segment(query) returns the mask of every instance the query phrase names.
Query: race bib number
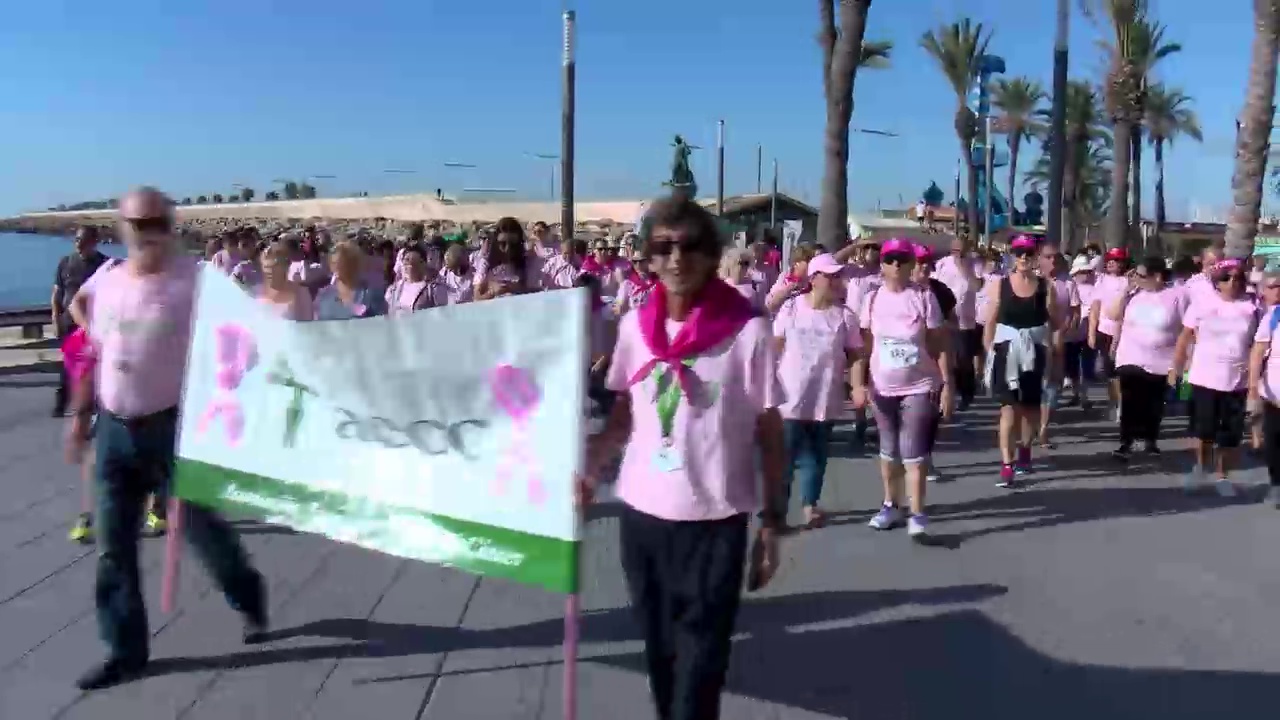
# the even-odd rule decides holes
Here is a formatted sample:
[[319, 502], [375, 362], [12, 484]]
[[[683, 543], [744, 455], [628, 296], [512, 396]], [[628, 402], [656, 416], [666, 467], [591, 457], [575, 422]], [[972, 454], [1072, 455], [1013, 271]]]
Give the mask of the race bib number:
[[887, 370], [903, 370], [915, 366], [919, 361], [920, 350], [918, 344], [910, 341], [893, 338], [879, 338], [877, 350], [880, 367]]

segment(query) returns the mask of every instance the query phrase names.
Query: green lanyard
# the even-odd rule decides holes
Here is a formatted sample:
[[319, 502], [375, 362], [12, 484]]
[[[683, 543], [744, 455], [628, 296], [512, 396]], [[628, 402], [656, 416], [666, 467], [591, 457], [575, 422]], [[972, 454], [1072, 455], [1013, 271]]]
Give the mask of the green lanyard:
[[[660, 426], [660, 430], [664, 444], [670, 446], [673, 440], [675, 418], [682, 393], [678, 377], [671, 367], [665, 366], [659, 366], [654, 368], [653, 375], [655, 381], [660, 388], [655, 403]], [[691, 368], [695, 362], [692, 358], [681, 361], [686, 368]], [[665, 377], [666, 381], [665, 387], [662, 382]]]

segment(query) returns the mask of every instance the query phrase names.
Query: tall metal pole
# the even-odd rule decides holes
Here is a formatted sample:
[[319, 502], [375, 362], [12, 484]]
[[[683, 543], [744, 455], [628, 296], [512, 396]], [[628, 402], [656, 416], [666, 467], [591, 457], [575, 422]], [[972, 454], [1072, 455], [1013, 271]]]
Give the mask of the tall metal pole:
[[755, 144], [755, 192], [757, 196], [764, 191], [764, 146], [757, 142]]
[[575, 91], [576, 73], [574, 51], [576, 16], [575, 11], [567, 10], [563, 14], [562, 114], [561, 165], [561, 236], [563, 241], [572, 241], [575, 229], [574, 212], [574, 163]]
[[725, 122], [723, 119], [718, 121], [717, 130], [717, 215], [723, 215], [724, 209], [724, 181], [725, 159], [725, 147], [724, 140]]
[[1057, 0], [1057, 12], [1053, 67], [1053, 94], [1049, 148], [1050, 154], [1050, 174], [1047, 201], [1047, 242], [1061, 246], [1063, 240], [1062, 216], [1064, 191], [1063, 186], [1066, 156], [1066, 98], [1068, 75], [1069, 0]]
[[778, 164], [776, 158], [772, 163], [773, 176], [772, 181], [772, 189], [770, 203], [770, 229], [776, 228], [776, 215], [779, 177]]
[[989, 113], [985, 119], [984, 139], [985, 145], [985, 182], [981, 190], [984, 202], [983, 233], [983, 246], [991, 248], [992, 195], [991, 189], [993, 184], [994, 156], [994, 148], [992, 142], [992, 119]]
[[[960, 211], [959, 200], [961, 196], [961, 181], [962, 163], [958, 158], [956, 165], [954, 184], [954, 207], [952, 228], [954, 237], [958, 239], [960, 236]], [[970, 236], [968, 241], [971, 245], [973, 238]]]

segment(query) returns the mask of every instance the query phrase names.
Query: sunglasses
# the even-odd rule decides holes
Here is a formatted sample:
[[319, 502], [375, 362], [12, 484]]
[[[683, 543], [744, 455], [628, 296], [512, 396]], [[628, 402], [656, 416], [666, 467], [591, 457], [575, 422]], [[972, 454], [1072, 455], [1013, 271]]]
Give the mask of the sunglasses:
[[1013, 248], [1010, 253], [1016, 258], [1024, 258], [1033, 255], [1036, 251], [1030, 248]]
[[1245, 279], [1244, 275], [1237, 273], [1228, 273], [1215, 276], [1215, 282], [1220, 283], [1230, 282], [1235, 283], [1244, 283]]
[[1264, 290], [1280, 290], [1280, 283], [1269, 283], [1264, 286]]
[[906, 253], [890, 252], [892, 253], [882, 254], [880, 260], [881, 263], [893, 266], [908, 264], [914, 262], [914, 254]]
[[170, 220], [165, 217], [156, 217], [152, 218], [131, 218], [126, 221], [132, 229], [138, 232], [165, 232], [169, 230], [171, 226]]
[[672, 255], [677, 247], [681, 250], [682, 255], [693, 254], [701, 254], [706, 252], [706, 245], [699, 238], [684, 238], [678, 241], [674, 240], [655, 240], [650, 242], [650, 255], [665, 257]]

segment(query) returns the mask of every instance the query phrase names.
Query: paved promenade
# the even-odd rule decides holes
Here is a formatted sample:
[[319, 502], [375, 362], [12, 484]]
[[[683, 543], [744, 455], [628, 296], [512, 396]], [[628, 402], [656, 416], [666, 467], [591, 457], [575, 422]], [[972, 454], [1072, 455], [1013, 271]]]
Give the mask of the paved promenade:
[[[812, 720], [818, 718], [1040, 720], [1178, 720], [1273, 716], [1280, 689], [1280, 512], [1258, 503], [1264, 473], [1256, 468], [1240, 475], [1250, 489], [1236, 500], [1182, 495], [1173, 472], [1189, 462], [1171, 436], [1160, 464], [1139, 461], [1120, 475], [1105, 453], [1111, 445], [1109, 424], [1064, 410], [1059, 449], [1037, 458], [1036, 484], [1015, 494], [994, 488], [992, 408], [980, 405], [943, 433], [937, 463], [952, 481], [931, 487], [938, 547], [915, 547], [901, 531], [881, 534], [863, 527], [879, 499], [874, 465], [862, 456], [832, 459], [825, 498], [835, 516], [830, 527], [789, 537], [776, 583], [744, 605], [723, 717], [734, 720]], [[270, 585], [274, 639], [257, 649], [240, 646], [238, 621], [193, 561], [184, 566], [178, 609], [167, 616], [158, 609], [162, 541], [146, 541], [142, 558], [153, 639], [154, 674], [142, 681], [87, 696], [74, 690], [73, 679], [101, 654], [92, 611], [93, 549], [68, 543], [65, 531], [78, 506], [75, 472], [59, 461], [59, 422], [48, 416], [52, 376], [18, 365], [0, 374], [0, 718], [118, 720], [303, 718], [388, 720], [559, 719], [563, 598], [520, 586], [390, 557], [273, 527], [244, 524], [244, 538]], [[596, 506], [585, 543], [580, 717], [589, 720], [651, 719], [637, 638], [628, 621], [613, 506]]]

